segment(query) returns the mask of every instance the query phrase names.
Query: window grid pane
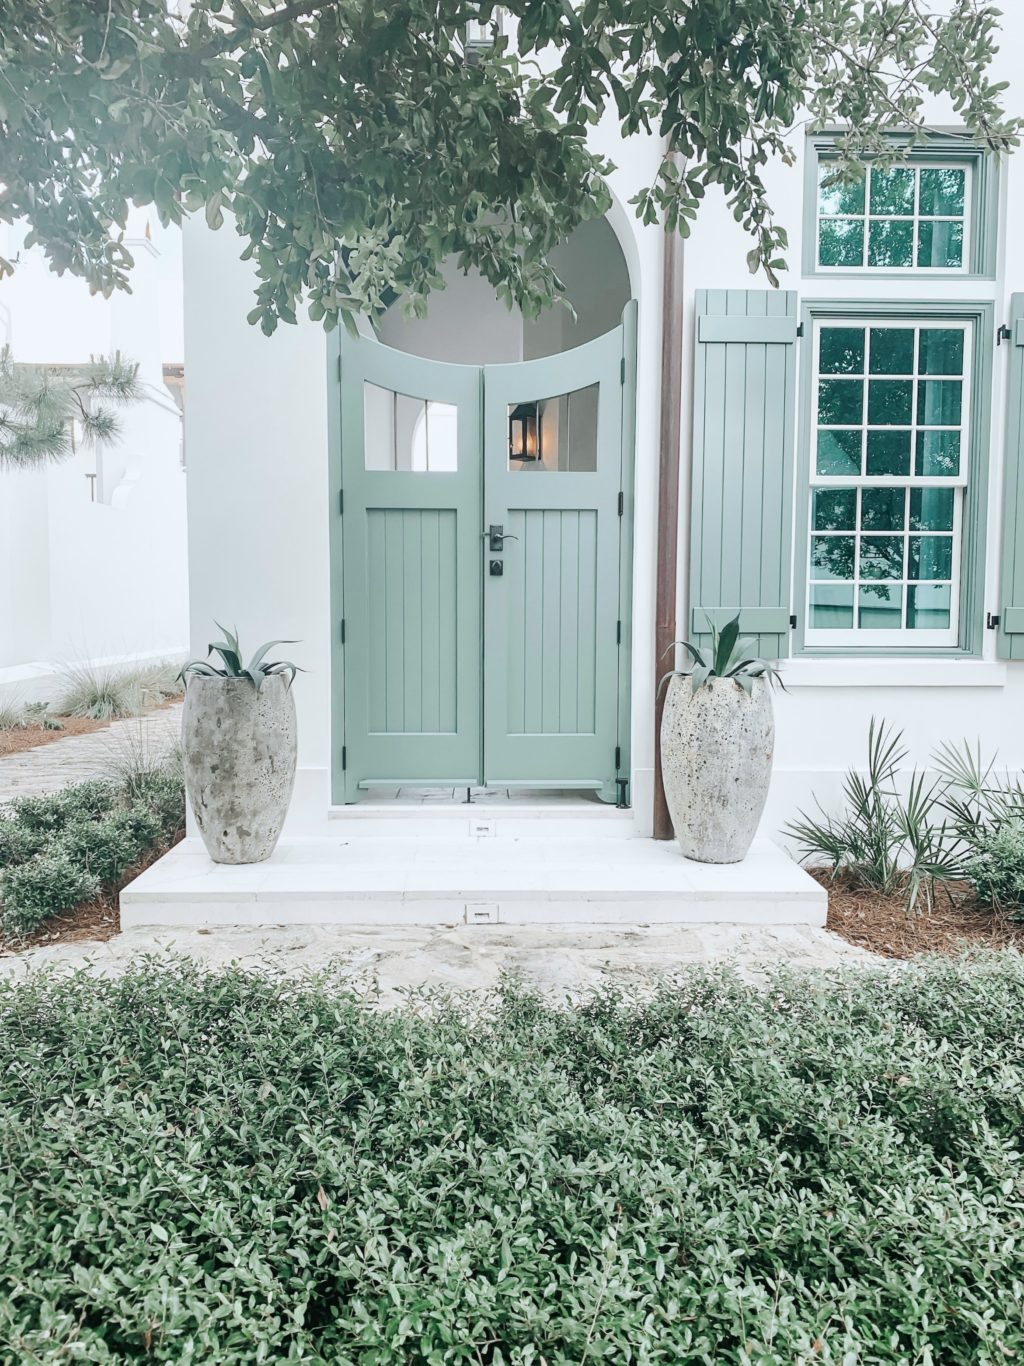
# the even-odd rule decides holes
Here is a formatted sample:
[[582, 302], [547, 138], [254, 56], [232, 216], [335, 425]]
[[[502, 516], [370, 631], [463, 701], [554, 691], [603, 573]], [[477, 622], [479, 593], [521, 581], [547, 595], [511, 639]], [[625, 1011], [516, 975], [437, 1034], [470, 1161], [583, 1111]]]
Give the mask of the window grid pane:
[[[813, 461], [810, 495], [811, 534], [808, 573], [808, 627], [810, 643], [922, 642], [922, 632], [928, 632], [928, 643], [956, 643], [961, 526], [966, 478], [966, 445], [970, 336], [965, 324], [838, 320], [817, 325]], [[928, 386], [946, 386], [938, 399]], [[886, 385], [871, 398], [872, 385]]]
[[969, 266], [967, 232], [971, 169], [963, 165], [924, 165], [898, 166], [884, 170], [868, 167], [863, 181], [850, 184], [831, 183], [832, 168], [829, 162], [820, 163], [817, 212], [818, 233], [817, 265], [826, 270], [858, 269], [963, 272]]

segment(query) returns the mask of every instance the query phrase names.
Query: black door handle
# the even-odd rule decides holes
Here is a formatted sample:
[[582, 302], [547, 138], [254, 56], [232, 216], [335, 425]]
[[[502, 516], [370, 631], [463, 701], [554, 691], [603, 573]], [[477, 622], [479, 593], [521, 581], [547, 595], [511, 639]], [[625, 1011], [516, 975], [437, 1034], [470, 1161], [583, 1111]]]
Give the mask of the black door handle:
[[515, 534], [504, 533], [502, 524], [490, 524], [488, 531], [482, 533], [483, 537], [489, 540], [488, 549], [492, 552], [500, 552], [503, 548], [504, 541], [508, 539], [519, 540]]

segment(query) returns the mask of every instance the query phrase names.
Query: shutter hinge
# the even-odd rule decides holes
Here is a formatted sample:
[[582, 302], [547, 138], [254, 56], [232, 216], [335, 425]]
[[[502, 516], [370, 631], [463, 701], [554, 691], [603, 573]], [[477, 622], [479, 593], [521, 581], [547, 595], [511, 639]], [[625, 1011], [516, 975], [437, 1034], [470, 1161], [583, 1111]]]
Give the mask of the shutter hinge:
[[346, 628], [345, 619], [342, 619], [340, 625], [340, 640], [341, 644], [345, 644], [346, 638]]
[[615, 749], [615, 771], [618, 772], [621, 766], [621, 746], [617, 745]]
[[343, 771], [347, 769], [347, 747], [343, 745], [341, 753], [341, 766]]
[[791, 629], [796, 629], [797, 625], [797, 617], [795, 614], [791, 614], [789, 620], [789, 624]]
[[339, 489], [339, 515], [344, 515], [344, 491]]
[[620, 517], [624, 515], [624, 491], [620, 490], [618, 493], [617, 506], [617, 512]]
[[986, 628], [991, 630], [995, 629], [999, 626], [1001, 618], [999, 614], [986, 613]]
[[997, 346], [1003, 341], [1010, 341], [1012, 338], [1012, 332], [1010, 328], [1007, 324], [1002, 324], [997, 329], [996, 336]]
[[624, 356], [620, 360], [620, 384], [624, 386], [626, 378], [626, 360]]
[[795, 334], [797, 338], [802, 338], [804, 335], [804, 325], [801, 321], [797, 326]]
[[622, 624], [621, 619], [616, 622], [616, 643], [621, 645], [622, 633]]

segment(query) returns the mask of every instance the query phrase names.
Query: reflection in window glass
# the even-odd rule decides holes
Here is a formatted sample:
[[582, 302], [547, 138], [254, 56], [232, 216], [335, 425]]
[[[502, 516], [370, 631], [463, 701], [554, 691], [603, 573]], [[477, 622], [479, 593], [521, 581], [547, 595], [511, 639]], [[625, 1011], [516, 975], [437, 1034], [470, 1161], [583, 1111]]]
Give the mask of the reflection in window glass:
[[820, 164], [817, 211], [818, 225], [818, 265], [827, 269], [962, 270], [967, 267], [965, 248], [970, 182], [967, 166], [906, 166], [884, 169], [869, 167], [863, 179], [846, 184], [836, 180], [834, 165], [826, 161]]
[[600, 385], [592, 385], [544, 400], [526, 400], [508, 407], [508, 462], [510, 471], [594, 472], [597, 468], [597, 441]]
[[[966, 326], [941, 322], [857, 324], [840, 319], [817, 327], [815, 401], [808, 579], [809, 643], [871, 642], [874, 631], [890, 642], [897, 633], [911, 643], [929, 631], [934, 643], [955, 643], [961, 528], [965, 487], [970, 332]], [[904, 186], [888, 186], [876, 202], [892, 203]]]
[[457, 470], [458, 414], [456, 405], [411, 397], [366, 381], [364, 385], [364, 452], [366, 469], [387, 472], [449, 472]]

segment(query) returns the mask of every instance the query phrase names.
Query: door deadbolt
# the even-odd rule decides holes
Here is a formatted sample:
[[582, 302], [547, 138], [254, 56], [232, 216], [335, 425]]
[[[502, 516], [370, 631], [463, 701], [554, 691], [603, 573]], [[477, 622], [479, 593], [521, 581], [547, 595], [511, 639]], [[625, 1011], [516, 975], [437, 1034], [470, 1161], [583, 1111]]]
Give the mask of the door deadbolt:
[[491, 559], [489, 565], [489, 572], [490, 576], [497, 577], [503, 576], [503, 563], [501, 560]]

